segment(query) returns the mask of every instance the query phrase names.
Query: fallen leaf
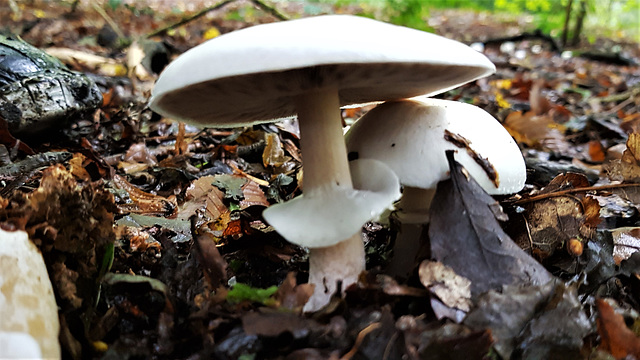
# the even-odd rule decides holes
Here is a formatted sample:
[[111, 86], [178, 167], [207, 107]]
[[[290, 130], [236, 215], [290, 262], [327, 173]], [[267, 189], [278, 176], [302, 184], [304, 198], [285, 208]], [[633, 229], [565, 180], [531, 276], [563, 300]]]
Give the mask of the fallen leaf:
[[596, 305], [598, 310], [597, 327], [601, 340], [599, 348], [610, 353], [617, 359], [627, 359], [629, 355], [640, 360], [640, 338], [635, 335], [626, 325], [622, 315], [616, 314], [613, 308], [603, 299], [596, 299]]
[[117, 199], [116, 203], [121, 213], [130, 213], [154, 215], [161, 215], [167, 217], [174, 217], [177, 213], [177, 203], [175, 197], [167, 198], [142, 191], [138, 188], [130, 183], [123, 176], [115, 175], [113, 179], [113, 183], [114, 187], [123, 191]]
[[278, 134], [272, 133], [265, 133], [265, 147], [262, 155], [263, 165], [266, 167], [272, 167], [277, 168], [282, 166], [286, 162], [291, 158], [285, 157], [283, 147]]
[[227, 268], [227, 263], [221, 255], [216, 246], [216, 237], [211, 234], [205, 226], [198, 229], [195, 228], [195, 216], [192, 221], [192, 232], [195, 242], [198, 261], [202, 268], [205, 279], [209, 285], [210, 289], [217, 289], [220, 285], [225, 283], [227, 278], [226, 270]]
[[296, 310], [300, 311], [313, 293], [314, 288], [314, 284], [297, 284], [296, 280], [295, 273], [289, 272], [285, 279], [279, 287], [274, 297], [276, 301], [276, 306], [292, 310]]
[[577, 286], [567, 286], [563, 284], [557, 284], [551, 296], [535, 315], [518, 334], [517, 341], [519, 343], [515, 350], [513, 357], [523, 359], [548, 359], [581, 360], [585, 358], [585, 354], [580, 353], [583, 347], [583, 338], [591, 332], [592, 326], [584, 311], [583, 307], [577, 295]]
[[474, 295], [509, 284], [544, 284], [553, 278], [544, 267], [519, 248], [501, 228], [495, 216], [504, 216], [497, 203], [471, 178], [466, 178], [464, 168], [454, 160], [454, 151], [447, 151], [451, 178], [439, 183], [430, 210], [431, 221], [428, 233], [431, 244], [431, 253], [433, 258], [454, 269], [456, 273], [471, 280], [471, 291]]
[[246, 181], [248, 182], [241, 187], [243, 198], [240, 202], [241, 209], [244, 209], [250, 206], [262, 206], [267, 207], [270, 205], [267, 199], [265, 194], [257, 183], [253, 181]]
[[611, 230], [614, 245], [613, 254], [615, 263], [618, 264], [622, 261], [630, 258], [632, 255], [640, 250], [640, 227], [624, 227]]
[[469, 311], [472, 305], [471, 298], [471, 281], [463, 277], [458, 275], [450, 268], [439, 262], [424, 260], [419, 267], [419, 275], [420, 281], [428, 290], [439, 298], [445, 305], [465, 311]]

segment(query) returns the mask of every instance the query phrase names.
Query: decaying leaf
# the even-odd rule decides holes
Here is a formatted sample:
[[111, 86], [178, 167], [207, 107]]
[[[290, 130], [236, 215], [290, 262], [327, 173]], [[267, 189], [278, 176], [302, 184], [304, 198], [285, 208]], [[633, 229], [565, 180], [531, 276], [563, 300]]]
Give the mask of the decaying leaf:
[[[486, 329], [475, 330], [463, 325], [446, 323], [438, 327], [432, 327], [417, 318], [405, 314], [396, 321], [396, 327], [402, 331], [405, 341], [406, 352], [411, 359], [458, 360], [484, 360], [489, 353], [494, 341], [492, 332]], [[402, 359], [401, 355], [395, 359]]]
[[270, 205], [264, 193], [260, 187], [256, 182], [252, 181], [246, 181], [248, 182], [241, 187], [243, 198], [240, 202], [241, 209], [244, 209], [250, 206], [262, 206], [267, 207]]
[[[496, 342], [494, 347], [503, 358], [532, 358], [547, 359], [551, 358], [566, 359], [582, 359], [581, 351], [583, 338], [591, 331], [591, 326], [577, 298], [576, 289], [559, 283], [550, 282], [544, 285], [527, 287], [507, 286], [500, 293], [491, 291], [479, 297], [476, 308], [467, 317], [463, 323], [477, 329], [489, 328]], [[560, 357], [550, 356], [556, 354]]]
[[177, 204], [175, 197], [166, 198], [161, 196], [151, 194], [143, 191], [130, 183], [123, 177], [115, 175], [113, 179], [113, 183], [115, 188], [122, 190], [119, 194], [117, 203], [118, 207], [122, 213], [130, 213], [154, 215], [162, 215], [168, 217], [172, 217], [176, 216]]
[[640, 182], [640, 133], [635, 132], [630, 134], [626, 143], [627, 148], [623, 153], [622, 158], [618, 160], [613, 160], [606, 164], [605, 164], [604, 168], [609, 178], [614, 181], [635, 182]]
[[297, 284], [296, 280], [295, 273], [289, 272], [285, 279], [279, 287], [274, 297], [276, 301], [275, 306], [293, 310], [301, 310], [312, 294], [314, 289], [314, 284]]
[[197, 211], [204, 209], [210, 221], [215, 221], [221, 216], [230, 212], [224, 202], [224, 193], [213, 185], [215, 176], [204, 176], [194, 181], [188, 188], [185, 195], [185, 202], [181, 207], [178, 217], [182, 219], [187, 219], [196, 214]]
[[203, 269], [204, 276], [211, 289], [215, 289], [225, 282], [227, 278], [226, 272], [227, 264], [216, 247], [216, 237], [210, 233], [206, 227], [202, 227], [198, 229], [195, 228], [195, 217], [192, 224], [195, 243], [197, 251], [196, 253], [200, 264]]
[[577, 286], [569, 286], [557, 284], [548, 300], [520, 332], [517, 339], [518, 345], [513, 356], [523, 359], [546, 359], [581, 360], [585, 357], [581, 352], [583, 345], [583, 338], [591, 332], [592, 327], [577, 296]]
[[296, 339], [307, 336], [314, 330], [321, 326], [315, 320], [301, 317], [294, 313], [287, 312], [267, 313], [259, 313], [253, 312], [247, 314], [242, 317], [242, 326], [245, 333], [252, 335], [258, 335], [270, 337], [275, 337], [286, 332], [291, 334]]
[[285, 162], [291, 160], [284, 155], [284, 151], [278, 134], [270, 133], [265, 133], [265, 147], [262, 155], [263, 165], [268, 168], [269, 166], [277, 168], [283, 165]]
[[623, 260], [629, 259], [632, 255], [640, 250], [640, 227], [624, 227], [622, 228], [618, 228], [611, 231], [614, 246], [613, 253], [615, 263], [618, 264]]
[[419, 277], [422, 284], [432, 293], [438, 297], [445, 305], [465, 311], [469, 311], [472, 305], [471, 298], [471, 281], [463, 277], [458, 275], [450, 268], [439, 262], [435, 262], [424, 260], [419, 267]]
[[616, 314], [613, 308], [604, 299], [597, 299], [596, 303], [598, 311], [597, 326], [601, 340], [600, 345], [600, 349], [606, 351], [615, 357], [615, 359], [628, 359], [629, 356], [638, 359], [640, 358], [640, 337], [636, 336], [626, 325], [622, 315]]
[[589, 186], [589, 182], [583, 174], [570, 173], [557, 175], [538, 195], [544, 198], [521, 205], [527, 210], [522, 213], [526, 229], [517, 235], [514, 240], [522, 248], [531, 252], [539, 259], [543, 260], [549, 258], [558, 250], [565, 248], [571, 239], [581, 239], [585, 241], [593, 237], [595, 229], [600, 222], [600, 206], [598, 200], [584, 193], [568, 194], [562, 192], [566, 190]]
[[552, 117], [548, 115], [537, 115], [532, 111], [524, 113], [521, 111], [514, 111], [509, 114], [505, 120], [504, 125], [510, 134], [516, 139], [518, 143], [524, 143], [532, 147], [541, 145], [554, 150], [560, 149], [560, 144], [564, 144], [564, 140], [562, 127], [554, 122]]
[[450, 168], [451, 178], [439, 183], [430, 210], [431, 223], [429, 229], [432, 257], [453, 269], [458, 274], [472, 281], [471, 291], [474, 295], [509, 284], [543, 284], [553, 279], [546, 269], [517, 246], [501, 228], [496, 219], [496, 214], [502, 214], [494, 199], [487, 195], [474, 180], [465, 176], [462, 166], [454, 160], [454, 153], [448, 151], [447, 156]]

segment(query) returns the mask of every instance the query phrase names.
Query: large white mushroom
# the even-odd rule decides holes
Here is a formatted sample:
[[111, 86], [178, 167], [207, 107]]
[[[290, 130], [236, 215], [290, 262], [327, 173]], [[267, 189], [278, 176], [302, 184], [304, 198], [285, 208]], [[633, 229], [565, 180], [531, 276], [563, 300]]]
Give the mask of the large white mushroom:
[[[424, 94], [441, 92], [494, 72], [495, 67], [487, 58], [463, 44], [421, 31], [392, 25], [365, 18], [346, 15], [330, 15], [255, 26], [218, 37], [184, 53], [164, 70], [154, 88], [150, 105], [152, 109], [168, 117], [205, 126], [233, 127], [271, 121], [298, 114], [304, 170], [304, 197], [269, 207], [263, 217], [288, 241], [310, 248], [310, 282], [316, 285], [315, 293], [304, 310], [315, 310], [325, 304], [336, 289], [336, 281], [343, 281], [343, 289], [354, 283], [364, 267], [364, 254], [360, 231], [362, 225], [390, 205], [397, 193], [353, 188], [341, 126], [340, 106], [405, 98]], [[383, 165], [375, 165], [368, 177], [377, 179], [393, 177], [392, 172]]]
[[58, 337], [60, 327], [56, 302], [51, 283], [41, 254], [38, 249], [29, 239], [27, 234], [23, 231], [8, 232], [0, 229], [0, 358], [36, 358], [57, 359], [61, 358], [61, 352]]
[[523, 157], [516, 143], [500, 123], [487, 112], [476, 106], [458, 102], [421, 97], [405, 100], [388, 102], [377, 106], [355, 122], [346, 135], [347, 148], [351, 154], [359, 159], [374, 159], [384, 162], [397, 174], [403, 187], [403, 196], [396, 206], [398, 217], [402, 225], [394, 249], [394, 256], [387, 270], [394, 275], [405, 276], [414, 264], [413, 260], [418, 250], [418, 238], [423, 224], [428, 223], [429, 208], [438, 182], [450, 177], [445, 150], [457, 150], [456, 160], [462, 164], [488, 194], [509, 194], [517, 192], [523, 188], [526, 178], [526, 169]]

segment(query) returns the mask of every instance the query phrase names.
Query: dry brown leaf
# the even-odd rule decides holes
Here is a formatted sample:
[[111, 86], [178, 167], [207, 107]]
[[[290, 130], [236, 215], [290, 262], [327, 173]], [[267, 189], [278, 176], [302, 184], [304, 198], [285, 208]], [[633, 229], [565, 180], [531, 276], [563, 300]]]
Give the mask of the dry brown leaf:
[[169, 218], [174, 217], [177, 213], [177, 203], [174, 196], [167, 198], [145, 192], [131, 184], [123, 177], [115, 175], [113, 179], [113, 183], [115, 187], [128, 192], [129, 200], [117, 203], [117, 205], [121, 213], [131, 213], [151, 215], [161, 215]]
[[156, 157], [155, 157], [144, 143], [137, 143], [131, 145], [125, 154], [123, 161], [125, 162], [140, 163], [150, 165], [156, 165], [157, 161]]
[[542, 115], [547, 113], [551, 110], [552, 106], [542, 92], [544, 81], [540, 80], [536, 80], [533, 84], [530, 90], [529, 99], [531, 110], [536, 116]]
[[613, 160], [606, 164], [605, 164], [604, 168], [609, 178], [614, 181], [635, 182], [640, 182], [640, 168], [639, 164], [640, 154], [640, 133], [634, 133], [630, 134], [626, 144], [626, 150], [624, 151], [620, 160]]
[[447, 306], [465, 311], [469, 311], [472, 305], [471, 298], [471, 282], [470, 280], [455, 273], [453, 269], [439, 262], [424, 260], [419, 267], [419, 275], [420, 281], [431, 293], [435, 295]]
[[514, 111], [507, 116], [503, 124], [510, 134], [515, 138], [518, 143], [523, 143], [533, 147], [539, 144], [543, 144], [553, 147], [554, 142], [562, 142], [564, 139], [560, 126], [554, 122], [551, 116], [547, 115], [536, 116], [534, 112], [530, 111], [525, 113], [521, 111]]
[[264, 193], [260, 187], [256, 182], [249, 180], [246, 184], [242, 186], [242, 191], [244, 199], [239, 202], [242, 210], [250, 206], [261, 206], [268, 207], [269, 203]]
[[209, 232], [206, 227], [201, 227], [195, 232], [194, 236], [197, 252], [198, 260], [202, 268], [205, 279], [211, 290], [212, 289], [216, 289], [226, 282], [227, 278], [226, 271], [227, 267], [227, 263], [218, 251], [216, 244], [217, 237]]
[[273, 167], [277, 168], [283, 165], [285, 162], [290, 160], [290, 158], [286, 157], [283, 150], [279, 135], [274, 133], [265, 133], [265, 147], [262, 155], [263, 165], [266, 167]]
[[597, 299], [596, 303], [598, 310], [597, 327], [601, 340], [600, 349], [608, 352], [617, 359], [624, 359], [630, 356], [640, 360], [640, 338], [635, 335], [626, 325], [622, 315], [616, 314], [613, 308], [603, 299]]
[[186, 219], [195, 214], [197, 210], [205, 209], [206, 214], [210, 221], [214, 221], [224, 214], [229, 214], [229, 210], [223, 201], [224, 197], [224, 193], [212, 184], [215, 180], [215, 176], [204, 176], [194, 181], [188, 188], [185, 195], [185, 202], [181, 208], [179, 218]]
[[87, 158], [85, 156], [79, 153], [75, 153], [72, 158], [69, 162], [69, 172], [77, 179], [83, 181], [90, 181], [91, 179], [90, 175], [84, 167], [84, 162]]
[[289, 272], [274, 296], [276, 303], [276, 307], [286, 308], [287, 309], [300, 311], [313, 293], [314, 288], [314, 284], [297, 284], [296, 280], [295, 273]]
[[600, 206], [598, 200], [590, 196], [587, 196], [581, 199], [583, 212], [584, 222], [585, 225], [592, 228], [596, 228], [601, 221], [600, 212], [601, 207]]
[[596, 162], [603, 162], [605, 159], [605, 150], [600, 141], [595, 140], [588, 142], [588, 153], [591, 160], [591, 161]]

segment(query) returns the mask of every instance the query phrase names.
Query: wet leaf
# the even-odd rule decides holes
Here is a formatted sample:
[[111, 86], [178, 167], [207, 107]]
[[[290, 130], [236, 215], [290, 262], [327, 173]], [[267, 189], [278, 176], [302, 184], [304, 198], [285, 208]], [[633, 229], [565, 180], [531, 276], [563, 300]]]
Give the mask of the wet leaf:
[[213, 180], [212, 184], [225, 192], [225, 198], [234, 199], [232, 200], [239, 201], [244, 198], [242, 188], [248, 180], [240, 176], [236, 175], [231, 175], [223, 174], [221, 175], [216, 175]]
[[614, 246], [613, 253], [615, 263], [619, 265], [621, 261], [629, 259], [632, 255], [640, 250], [640, 227], [626, 227], [624, 228], [618, 228], [611, 231]]
[[633, 333], [630, 329], [628, 329], [622, 316], [615, 313], [614, 309], [603, 299], [597, 299], [596, 303], [598, 311], [597, 325], [599, 334], [601, 338], [600, 349], [608, 352], [617, 359], [624, 359], [631, 355], [635, 358], [640, 358], [640, 338]]
[[454, 152], [447, 152], [450, 167], [451, 179], [439, 183], [430, 210], [431, 223], [429, 229], [429, 236], [433, 258], [454, 269], [456, 273], [471, 280], [471, 291], [474, 295], [509, 284], [542, 284], [551, 280], [552, 276], [537, 262], [517, 246], [501, 228], [495, 216], [503, 213], [493, 198], [486, 194], [474, 180], [466, 177], [462, 166], [454, 160]]
[[149, 193], [141, 190], [127, 181], [123, 176], [115, 175], [113, 179], [113, 184], [115, 188], [123, 191], [117, 201], [118, 207], [122, 213], [130, 213], [153, 215], [163, 215], [169, 217], [175, 216], [177, 212], [177, 203], [175, 198], [167, 198]]
[[216, 245], [216, 237], [209, 233], [205, 227], [201, 227], [200, 229], [195, 229], [195, 217], [192, 221], [193, 233], [196, 246], [198, 259], [203, 271], [206, 280], [209, 285], [210, 289], [215, 289], [225, 282], [227, 278], [226, 272], [227, 264], [221, 255]]

